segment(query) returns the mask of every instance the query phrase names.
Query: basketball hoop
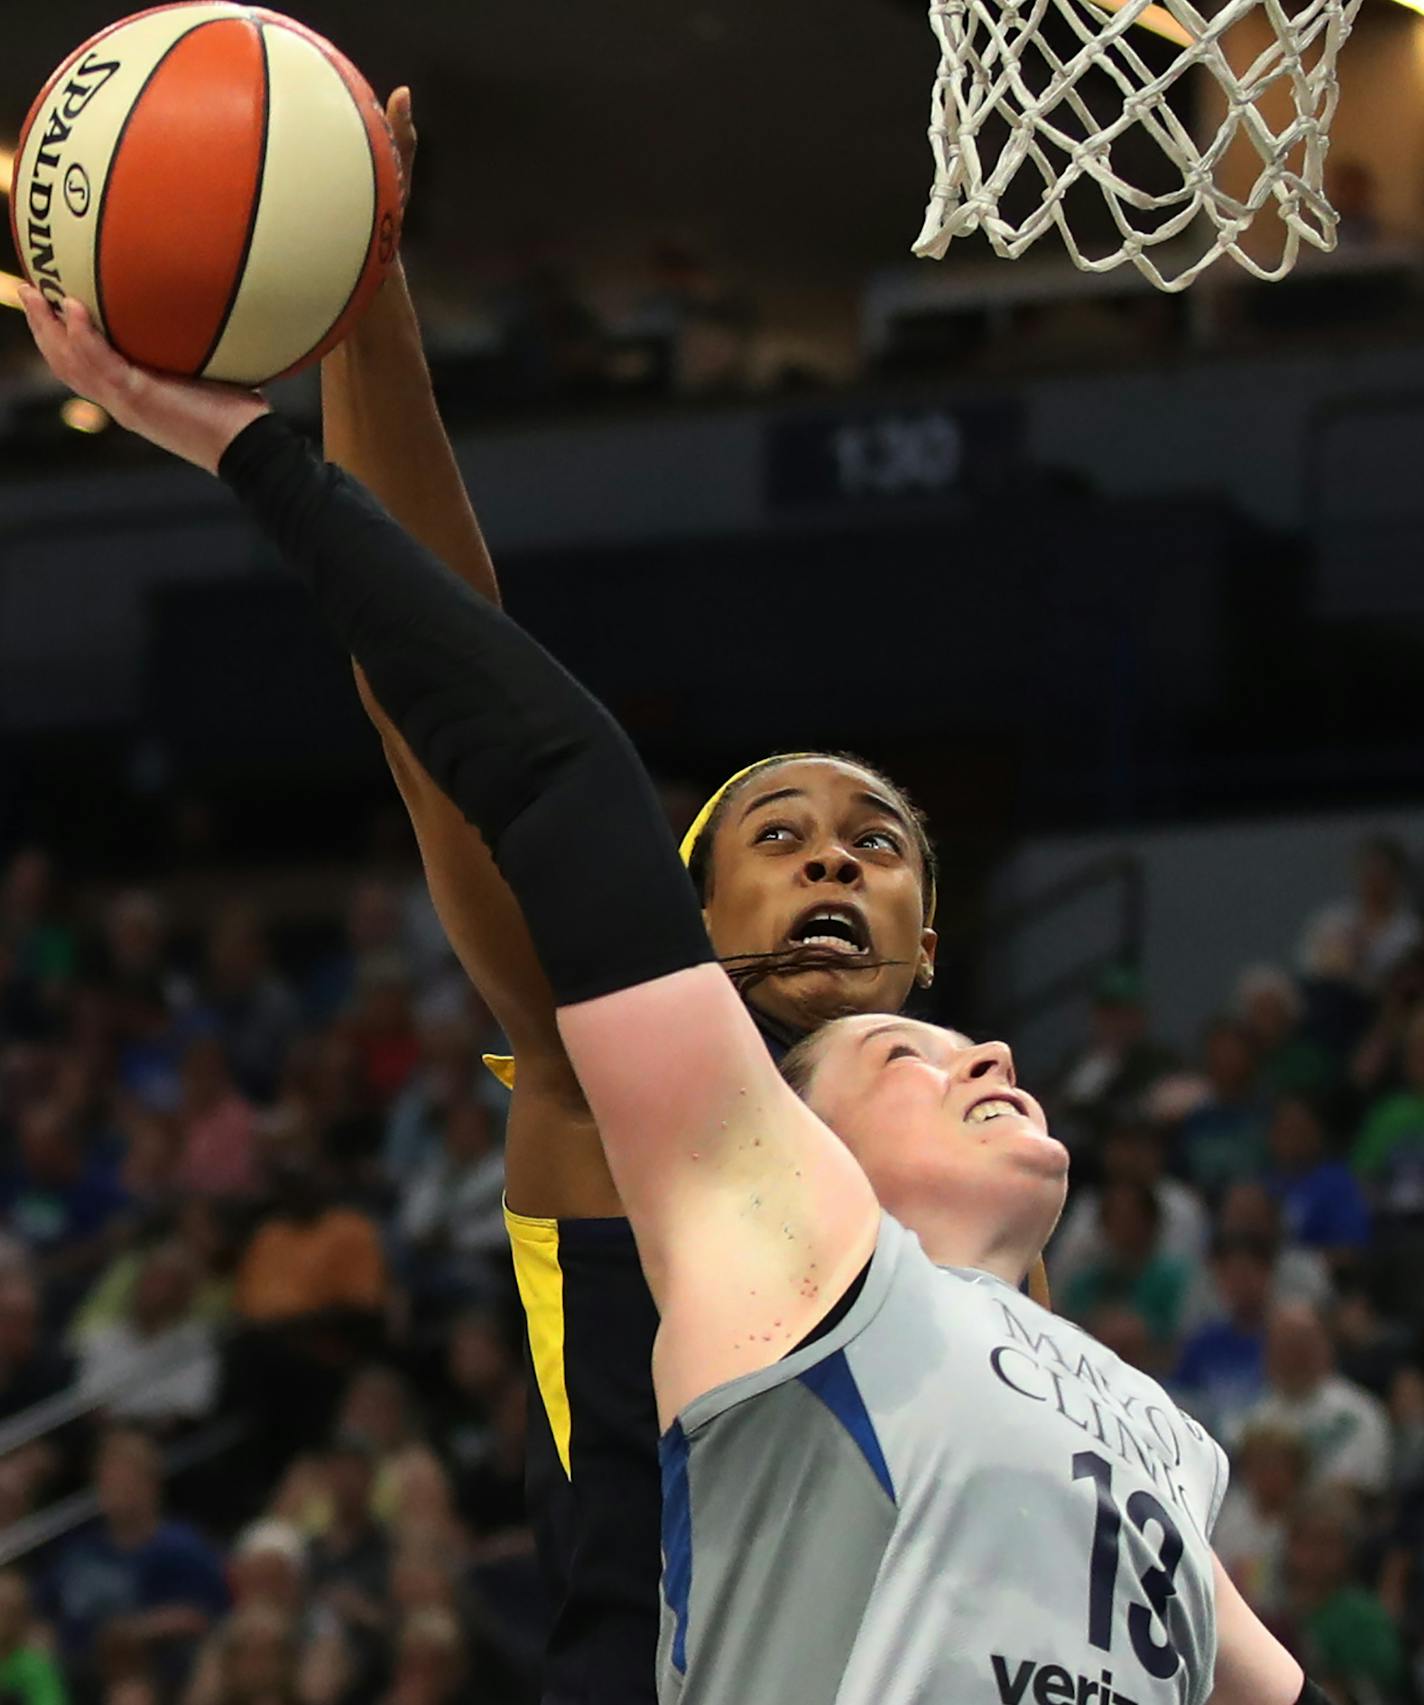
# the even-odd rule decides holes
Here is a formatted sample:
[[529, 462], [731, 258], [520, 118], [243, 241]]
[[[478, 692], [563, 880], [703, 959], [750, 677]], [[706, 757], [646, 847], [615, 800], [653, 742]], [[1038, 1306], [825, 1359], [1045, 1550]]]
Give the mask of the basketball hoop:
[[[1291, 271], [1303, 241], [1324, 252], [1335, 248], [1337, 216], [1323, 192], [1323, 168], [1338, 91], [1335, 63], [1362, 0], [1308, 0], [1292, 13], [1278, 0], [1228, 0], [1209, 18], [1187, 0], [1127, 0], [1113, 8], [1086, 0], [931, 0], [930, 17], [943, 54], [932, 97], [930, 136], [937, 171], [916, 254], [939, 259], [954, 240], [982, 228], [996, 254], [1014, 260], [1051, 229], [1057, 228], [1076, 267], [1098, 273], [1131, 263], [1162, 291], [1181, 291], [1224, 254], [1258, 279], [1276, 281]], [[1143, 129], [1180, 179], [1158, 194], [1138, 188], [1114, 167], [1114, 148], [1134, 126]], [[1197, 70], [1215, 80], [1225, 111], [1217, 130], [1200, 145], [1171, 102]], [[1116, 245], [1107, 254], [1088, 256], [1070, 224], [1068, 199], [1096, 188], [1109, 213]], [[1278, 257], [1262, 263], [1241, 246], [1253, 223], [1274, 213], [1283, 230]], [[1166, 69], [1152, 69], [1130, 34], [1142, 21], [1178, 46]], [[1238, 26], [1268, 40], [1243, 69], [1233, 69], [1222, 38]], [[1000, 210], [1021, 171], [1042, 194], [1017, 221]], [[1094, 115], [1083, 82], [1095, 72], [1107, 75], [1116, 110], [1106, 117]], [[1250, 161], [1233, 195], [1217, 176], [1226, 153]], [[1272, 104], [1284, 108], [1275, 129], [1262, 109]]]

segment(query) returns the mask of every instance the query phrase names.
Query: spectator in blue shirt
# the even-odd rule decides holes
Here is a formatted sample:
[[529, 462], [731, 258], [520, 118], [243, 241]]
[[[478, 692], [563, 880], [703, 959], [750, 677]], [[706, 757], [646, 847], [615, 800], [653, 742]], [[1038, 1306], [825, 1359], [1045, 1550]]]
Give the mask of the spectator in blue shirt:
[[181, 1095], [181, 1065], [192, 1022], [191, 1013], [176, 1010], [165, 991], [164, 981], [156, 975], [130, 978], [110, 985], [107, 992], [116, 1057], [115, 1061], [117, 1086], [145, 1108], [162, 1114], [175, 1111]]
[[322, 1027], [336, 1021], [352, 1006], [359, 988], [362, 966], [372, 960], [403, 951], [403, 919], [398, 895], [385, 883], [376, 879], [364, 879], [353, 888], [348, 903], [343, 943], [316, 967], [305, 988], [306, 1017], [313, 1026]]
[[0, 1175], [0, 1210], [9, 1230], [30, 1247], [53, 1314], [61, 1318], [98, 1271], [109, 1252], [105, 1234], [127, 1202], [115, 1162], [87, 1150], [70, 1109], [56, 1101], [40, 1101], [27, 1106], [18, 1123], [18, 1159]]
[[1187, 1406], [1195, 1411], [1225, 1444], [1233, 1441], [1246, 1414], [1264, 1394], [1266, 1321], [1272, 1292], [1275, 1253], [1266, 1241], [1246, 1236], [1219, 1237], [1212, 1250], [1212, 1270], [1223, 1312], [1200, 1326], [1183, 1344], [1174, 1382]]
[[[0, 1273], [0, 1418], [7, 1419], [60, 1394], [75, 1381], [73, 1360], [44, 1335], [39, 1293], [30, 1273], [20, 1266]], [[7, 1454], [4, 1465], [15, 1486], [24, 1488], [25, 1496], [34, 1500], [62, 1489], [76, 1454], [75, 1428], [61, 1428]]]
[[20, 1267], [0, 1274], [0, 1417], [8, 1418], [56, 1395], [75, 1381], [74, 1361], [58, 1345], [47, 1339], [43, 1331], [39, 1293], [29, 1272]]
[[221, 1038], [234, 1079], [245, 1096], [259, 1103], [274, 1099], [287, 1055], [301, 1027], [301, 1012], [294, 994], [272, 968], [265, 924], [259, 915], [245, 905], [233, 904], [218, 916], [208, 934], [205, 976], [200, 995], [199, 1018], [207, 1030]]
[[1259, 1177], [1265, 1164], [1265, 1130], [1270, 1112], [1258, 1082], [1259, 1062], [1254, 1037], [1241, 1023], [1226, 1017], [1215, 1019], [1206, 1032], [1203, 1054], [1205, 1096], [1182, 1121], [1178, 1134], [1179, 1159], [1189, 1182], [1213, 1202], [1234, 1183]]
[[1272, 1165], [1266, 1177], [1267, 1187], [1281, 1205], [1283, 1225], [1288, 1241], [1318, 1249], [1333, 1261], [1347, 1261], [1369, 1241], [1370, 1217], [1366, 1202], [1348, 1164], [1329, 1155], [1324, 1125], [1317, 1109], [1306, 1097], [1292, 1096], [1280, 1100], [1267, 1133]]
[[92, 1670], [106, 1645], [141, 1650], [169, 1685], [182, 1679], [200, 1638], [229, 1605], [221, 1555], [187, 1522], [164, 1519], [162, 1507], [162, 1463], [155, 1444], [141, 1432], [122, 1429], [109, 1432], [100, 1444], [96, 1466], [96, 1487], [103, 1520], [64, 1548], [42, 1587], [43, 1605], [56, 1626], [64, 1657], [81, 1672]]

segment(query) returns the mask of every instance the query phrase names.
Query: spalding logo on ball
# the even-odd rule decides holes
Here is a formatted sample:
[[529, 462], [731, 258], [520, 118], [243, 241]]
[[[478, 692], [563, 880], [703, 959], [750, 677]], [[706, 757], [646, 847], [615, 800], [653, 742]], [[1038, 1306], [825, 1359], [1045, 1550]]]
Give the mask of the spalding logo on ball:
[[70, 294], [84, 302], [116, 347], [134, 362], [168, 372], [254, 385], [301, 370], [338, 343], [368, 304], [397, 251], [401, 210], [400, 166], [386, 119], [368, 83], [332, 45], [297, 22], [261, 8], [199, 0], [138, 13], [91, 38], [59, 67], [32, 107], [16, 151], [10, 203], [15, 248], [30, 281], [53, 303]]

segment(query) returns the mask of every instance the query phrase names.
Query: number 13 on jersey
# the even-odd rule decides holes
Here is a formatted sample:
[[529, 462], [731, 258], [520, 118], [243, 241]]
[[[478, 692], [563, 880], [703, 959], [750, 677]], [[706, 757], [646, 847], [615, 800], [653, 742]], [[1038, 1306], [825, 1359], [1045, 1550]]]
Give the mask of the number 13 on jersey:
[[1168, 1628], [1169, 1606], [1176, 1592], [1175, 1575], [1185, 1547], [1176, 1523], [1157, 1498], [1143, 1489], [1132, 1492], [1121, 1511], [1114, 1496], [1112, 1464], [1094, 1451], [1078, 1452], [1072, 1459], [1073, 1479], [1091, 1479], [1096, 1491], [1096, 1513], [1090, 1553], [1088, 1592], [1088, 1638], [1093, 1647], [1111, 1653], [1123, 1516], [1145, 1538], [1150, 1527], [1158, 1530], [1157, 1562], [1142, 1571], [1137, 1584], [1146, 1603], [1134, 1599], [1127, 1608], [1127, 1631], [1133, 1652], [1146, 1673], [1161, 1680], [1172, 1676], [1181, 1662]]

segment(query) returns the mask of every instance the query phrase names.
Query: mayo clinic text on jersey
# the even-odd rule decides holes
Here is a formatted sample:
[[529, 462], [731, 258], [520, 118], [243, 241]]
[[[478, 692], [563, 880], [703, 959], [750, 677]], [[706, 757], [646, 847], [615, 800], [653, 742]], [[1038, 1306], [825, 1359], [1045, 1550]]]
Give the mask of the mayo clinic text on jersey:
[[1142, 1469], [1153, 1483], [1203, 1532], [1206, 1513], [1194, 1510], [1176, 1472], [1184, 1460], [1177, 1424], [1187, 1429], [1197, 1441], [1206, 1438], [1202, 1430], [1181, 1411], [1170, 1412], [1154, 1401], [1144, 1403], [1139, 1395], [1114, 1392], [1106, 1373], [1084, 1353], [1065, 1354], [1051, 1332], [1027, 1329], [1008, 1302], [998, 1304], [1010, 1337], [990, 1352], [990, 1367], [1000, 1382], [1025, 1400], [1050, 1406], [1063, 1420], [1122, 1460]]

